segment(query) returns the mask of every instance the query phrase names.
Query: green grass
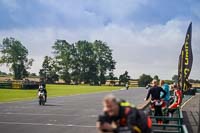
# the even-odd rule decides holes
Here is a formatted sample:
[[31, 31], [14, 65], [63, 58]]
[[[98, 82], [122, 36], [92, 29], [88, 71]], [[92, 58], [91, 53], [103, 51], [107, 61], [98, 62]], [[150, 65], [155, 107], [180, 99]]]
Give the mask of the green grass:
[[[79, 94], [84, 94], [97, 92], [101, 92], [115, 90], [120, 88], [122, 87], [104, 86], [96, 86], [78, 85], [55, 85], [49, 84], [45, 87], [47, 88], [48, 96], [48, 97], [63, 96]], [[23, 100], [36, 99], [37, 97], [37, 90], [29, 90], [11, 89], [1, 89], [0, 87], [0, 102], [18, 101]]]

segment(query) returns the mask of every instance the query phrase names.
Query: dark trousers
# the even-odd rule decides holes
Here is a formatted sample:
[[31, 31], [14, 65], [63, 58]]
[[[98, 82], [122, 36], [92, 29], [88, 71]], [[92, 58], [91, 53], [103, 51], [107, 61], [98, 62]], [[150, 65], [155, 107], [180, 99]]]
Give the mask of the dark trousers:
[[[154, 116], [163, 116], [162, 110], [162, 106], [155, 106], [155, 112]], [[156, 119], [157, 122], [163, 119]]]
[[45, 95], [45, 102], [47, 102], [47, 95]]

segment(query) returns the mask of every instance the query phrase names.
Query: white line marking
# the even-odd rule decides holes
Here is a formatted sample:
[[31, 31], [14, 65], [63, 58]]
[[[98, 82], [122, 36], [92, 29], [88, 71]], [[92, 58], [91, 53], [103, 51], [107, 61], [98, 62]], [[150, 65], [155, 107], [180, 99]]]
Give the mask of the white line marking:
[[16, 113], [9, 112], [5, 113], [0, 113], [2, 115], [29, 115], [38, 116], [36, 115], [41, 116], [73, 116], [71, 117], [81, 116], [79, 115], [72, 115], [58, 114], [43, 114], [29, 113]]
[[26, 125], [41, 126], [50, 126], [65, 127], [79, 127], [90, 128], [94, 128], [97, 126], [92, 125], [94, 126], [90, 125], [83, 125], [69, 124], [58, 124], [46, 123], [48, 124], [40, 123], [28, 123], [14, 122], [0, 122], [0, 124], [4, 124], [15, 125]]
[[[56, 105], [55, 103], [55, 106], [51, 107], [50, 106], [52, 105], [48, 106], [48, 104], [45, 106], [44, 105], [44, 109], [46, 107], [50, 107], [50, 108], [47, 109], [50, 110], [63, 110], [61, 111], [65, 110], [69, 110], [72, 111], [80, 109], [78, 107], [72, 108], [61, 108], [65, 106], [63, 104], [62, 107], [55, 107], [58, 106], [62, 106], [60, 105]], [[30, 107], [12, 106], [8, 105], [10, 106], [5, 108], [7, 109], [3, 109], [4, 111], [8, 110], [19, 109], [31, 109], [35, 108], [31, 106]], [[100, 109], [90, 108], [91, 109], [86, 108], [88, 109], [83, 109], [81, 110], [93, 111], [97, 111]], [[36, 109], [38, 109], [37, 107]]]
[[64, 116], [77, 117], [93, 117], [91, 118], [96, 117], [99, 115], [83, 115], [85, 116], [77, 115], [72, 115], [58, 114], [43, 114], [29, 113], [16, 113], [9, 112], [5, 113], [0, 113], [0, 115], [26, 115], [39, 116]]
[[193, 96], [187, 100], [181, 107], [182, 110], [183, 108], [188, 102], [194, 98], [194, 96]]
[[[119, 91], [121, 90], [118, 89], [114, 90], [108, 91], [94, 92], [82, 94], [74, 94], [63, 96], [50, 96], [48, 99], [50, 100], [54, 98], [70, 97], [79, 96], [84, 95], [82, 96], [86, 95], [97, 94], [106, 93], [110, 92], [110, 93]], [[19, 101], [12, 101], [0, 102], [0, 104], [11, 103], [29, 102], [37, 100], [37, 98], [31, 98], [33, 99], [29, 98], [31, 99], [18, 98], [16, 98], [21, 100]]]

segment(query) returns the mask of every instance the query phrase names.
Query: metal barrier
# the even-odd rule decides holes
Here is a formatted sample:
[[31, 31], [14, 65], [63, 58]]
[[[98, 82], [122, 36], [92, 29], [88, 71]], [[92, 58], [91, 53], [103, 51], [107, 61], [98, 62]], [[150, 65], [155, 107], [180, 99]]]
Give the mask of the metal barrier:
[[178, 125], [168, 124], [164, 124], [162, 125], [158, 125], [159, 128], [159, 126], [163, 128], [164, 127], [170, 127], [170, 128], [174, 127], [180, 129], [178, 130], [164, 130], [160, 129], [162, 130], [156, 129], [151, 132], [156, 133], [188, 133], [187, 129], [185, 125]]
[[[153, 123], [152, 126], [152, 130], [153, 128], [152, 132], [155, 133], [188, 133], [188, 131], [185, 125], [183, 125], [183, 118], [184, 120], [182, 110], [179, 108], [177, 108], [177, 109], [174, 113], [173, 117], [163, 116], [150, 116], [152, 120], [157, 119], [162, 119], [164, 121], [170, 121], [170, 124], [165, 123], [161, 124]], [[189, 97], [184, 97], [186, 98], [182, 101], [185, 102], [191, 97], [191, 96]], [[144, 109], [148, 107], [146, 106], [144, 106]]]
[[160, 124], [154, 123], [151, 125], [155, 128], [153, 128], [153, 133], [188, 133], [187, 129], [185, 125], [183, 125], [183, 116], [182, 112], [180, 108], [177, 108], [176, 113], [175, 111], [174, 117], [162, 116], [151, 116], [151, 119], [162, 119], [164, 121], [169, 121], [174, 123], [170, 124], [166, 124], [168, 123]]
[[200, 93], [200, 88], [196, 88], [196, 93]]

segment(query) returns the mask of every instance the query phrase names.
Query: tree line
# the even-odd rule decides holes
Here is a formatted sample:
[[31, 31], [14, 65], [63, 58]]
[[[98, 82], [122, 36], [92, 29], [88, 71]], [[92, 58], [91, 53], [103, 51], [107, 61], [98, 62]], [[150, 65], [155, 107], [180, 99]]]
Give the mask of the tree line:
[[78, 84], [82, 82], [83, 82], [87, 84], [93, 84], [95, 85], [100, 84], [104, 84], [106, 80], [106, 76], [111, 75], [109, 76], [114, 76], [113, 71], [115, 67], [116, 62], [114, 60], [112, 56], [112, 51], [107, 44], [99, 40], [97, 40], [93, 42], [83, 41], [79, 41], [75, 43], [70, 44], [65, 40], [56, 40], [56, 41], [52, 47], [53, 51], [54, 57], [45, 56], [44, 61], [42, 65], [42, 69], [40, 71], [40, 76], [48, 82], [53, 82], [57, 81], [59, 77], [65, 81], [65, 83], [70, 84], [72, 81], [74, 84]]
[[[61, 79], [67, 84], [73, 83], [74, 84], [78, 84], [83, 83], [87, 84], [96, 85], [104, 84], [106, 80], [119, 80], [119, 84], [125, 84], [132, 78], [128, 75], [128, 71], [126, 71], [118, 77], [115, 76], [113, 72], [115, 69], [116, 62], [112, 56], [112, 51], [106, 43], [99, 40], [93, 41], [95, 42], [90, 42], [83, 40], [71, 44], [65, 40], [56, 40], [52, 47], [53, 57], [45, 56], [42, 65], [42, 67], [39, 72], [40, 79], [48, 83], [54, 83], [60, 79]], [[19, 41], [14, 38], [10, 37], [11, 38], [4, 38], [0, 46], [0, 54], [1, 52], [0, 60], [0, 64], [5, 64], [9, 68], [12, 73], [13, 77], [17, 80], [21, 80], [26, 77], [31, 76], [36, 76], [36, 73], [29, 73], [28, 71], [31, 67], [34, 59], [28, 59], [28, 49]], [[153, 78], [159, 80], [159, 77], [156, 75], [152, 78], [150, 75], [143, 74], [138, 78], [139, 86], [144, 86], [151, 82]], [[169, 82], [177, 82], [178, 76], [175, 74]], [[200, 83], [200, 80], [195, 80], [191, 79], [189, 80], [195, 83]], [[8, 75], [4, 72], [0, 71], [0, 75]]]
[[[106, 43], [99, 40], [93, 42], [83, 41], [79, 41], [75, 43], [70, 44], [65, 40], [56, 40], [52, 47], [53, 51], [53, 57], [45, 56], [39, 74], [42, 80], [44, 80], [49, 83], [53, 83], [59, 79], [63, 79], [68, 85], [72, 80], [76, 84], [83, 82], [88, 84], [101, 84], [105, 83], [107, 77], [114, 78], [113, 69], [114, 71], [116, 63], [112, 56], [112, 51]], [[28, 70], [31, 67], [34, 60], [32, 59], [28, 59], [28, 49], [19, 41], [12, 37], [10, 38], [4, 38], [0, 46], [1, 57], [0, 58], [0, 64], [5, 64], [10, 70], [13, 74], [14, 79], [20, 80], [28, 76], [29, 73]]]

